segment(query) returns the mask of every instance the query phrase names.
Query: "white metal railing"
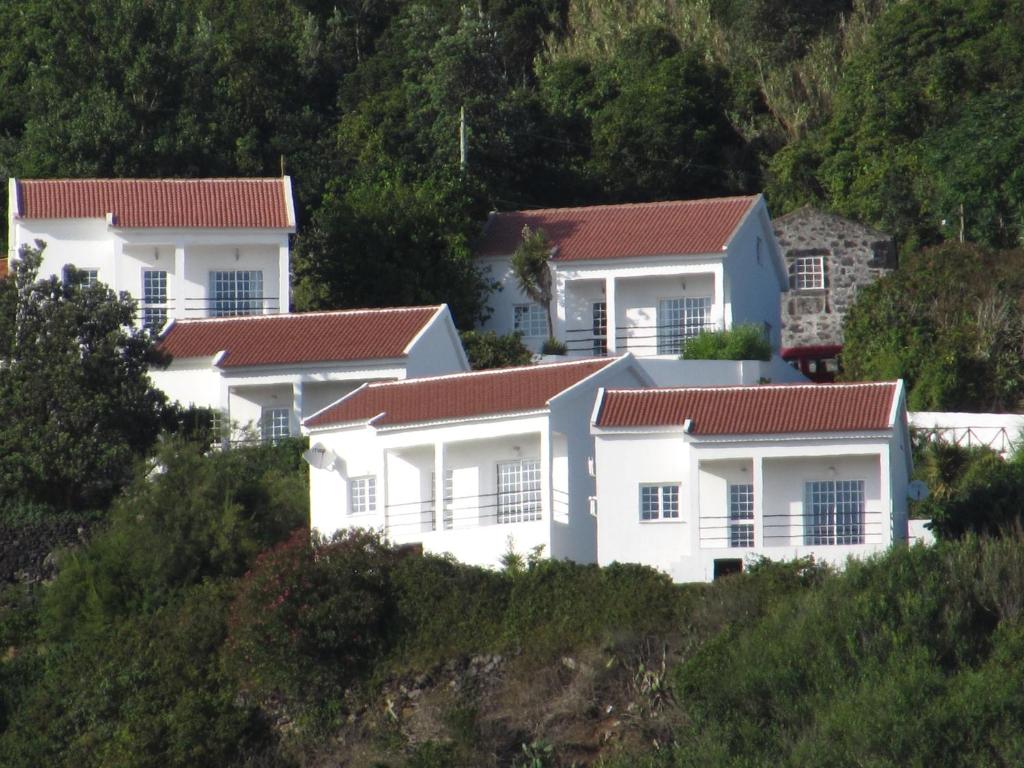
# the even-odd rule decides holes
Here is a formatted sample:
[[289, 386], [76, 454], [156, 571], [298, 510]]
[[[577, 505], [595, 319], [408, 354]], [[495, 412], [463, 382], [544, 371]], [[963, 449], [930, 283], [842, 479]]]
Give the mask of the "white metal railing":
[[757, 519], [753, 520], [754, 530], [753, 545], [744, 547], [731, 547], [733, 527], [738, 524], [751, 524], [750, 520], [735, 520], [726, 512], [720, 515], [701, 515], [699, 525], [700, 548], [705, 549], [733, 548], [739, 553], [762, 547], [779, 546], [840, 546], [882, 543], [887, 524], [882, 512], [865, 511], [858, 520], [837, 520], [823, 525], [820, 516], [809, 514], [772, 514], [760, 516], [760, 526]]

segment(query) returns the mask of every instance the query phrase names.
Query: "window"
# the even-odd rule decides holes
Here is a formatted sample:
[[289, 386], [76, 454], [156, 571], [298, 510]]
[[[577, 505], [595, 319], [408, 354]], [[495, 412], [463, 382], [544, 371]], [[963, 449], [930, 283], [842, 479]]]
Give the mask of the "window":
[[661, 519], [677, 519], [679, 515], [679, 484], [641, 484], [640, 489], [640, 521], [651, 521]]
[[[453, 492], [453, 469], [445, 470], [443, 494], [443, 528], [447, 530], [453, 528], [453, 516], [452, 503], [454, 495]], [[430, 493], [431, 505], [434, 511], [434, 516], [432, 529], [436, 530], [436, 473], [431, 472], [431, 486]]]
[[790, 290], [812, 290], [825, 288], [824, 265], [824, 256], [802, 256], [794, 259], [789, 269]]
[[598, 356], [607, 354], [607, 307], [606, 302], [602, 301], [592, 303], [593, 354]]
[[831, 480], [827, 481], [813, 481], [805, 483], [805, 544], [816, 545], [847, 545], [864, 543], [864, 521], [865, 505], [863, 480]]
[[75, 265], [66, 265], [63, 269], [63, 281], [67, 284], [82, 288], [92, 287], [98, 284], [98, 269], [80, 269], [73, 266]]
[[546, 338], [548, 334], [546, 310], [537, 303], [519, 304], [513, 306], [513, 329], [522, 333], [524, 337], [537, 337]]
[[288, 437], [290, 433], [290, 410], [286, 408], [276, 408], [272, 409], [263, 409], [261, 416], [261, 436], [264, 442], [274, 442], [280, 439]]
[[349, 486], [349, 492], [350, 498], [349, 513], [354, 514], [370, 512], [374, 512], [376, 508], [376, 476], [352, 477]]
[[754, 547], [754, 527], [752, 522], [747, 522], [753, 520], [754, 493], [752, 484], [729, 484], [729, 546], [735, 548]]
[[263, 296], [263, 281], [262, 270], [241, 270], [237, 271], [211, 271], [212, 316], [232, 316], [257, 314], [262, 312]]
[[154, 331], [159, 331], [167, 321], [167, 272], [162, 270], [142, 270], [142, 325]]
[[497, 464], [497, 480], [498, 494], [497, 523], [502, 524], [537, 520], [541, 519], [540, 462], [534, 459], [524, 459], [510, 462], [505, 462]]
[[695, 336], [707, 328], [712, 301], [711, 297], [684, 297], [660, 300], [657, 318], [657, 342], [658, 354], [679, 354], [684, 340]]

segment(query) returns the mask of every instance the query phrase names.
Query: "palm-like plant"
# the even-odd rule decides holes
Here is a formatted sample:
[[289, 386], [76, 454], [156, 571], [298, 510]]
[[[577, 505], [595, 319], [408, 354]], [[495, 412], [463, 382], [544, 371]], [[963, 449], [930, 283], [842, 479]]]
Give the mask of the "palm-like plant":
[[521, 291], [532, 300], [543, 306], [546, 312], [549, 341], [554, 339], [553, 326], [550, 306], [552, 298], [552, 279], [548, 261], [552, 248], [543, 229], [531, 230], [527, 224], [522, 231], [522, 241], [513, 254], [511, 262], [512, 270]]

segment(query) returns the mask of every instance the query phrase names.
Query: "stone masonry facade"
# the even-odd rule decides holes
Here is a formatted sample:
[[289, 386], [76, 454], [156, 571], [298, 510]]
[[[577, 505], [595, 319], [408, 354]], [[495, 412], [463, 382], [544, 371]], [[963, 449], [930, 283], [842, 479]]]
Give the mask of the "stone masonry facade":
[[897, 266], [895, 245], [891, 236], [840, 216], [805, 207], [774, 220], [774, 230], [790, 275], [790, 289], [782, 298], [783, 347], [801, 347], [823, 345], [841, 345], [843, 320], [860, 287], [868, 285]]

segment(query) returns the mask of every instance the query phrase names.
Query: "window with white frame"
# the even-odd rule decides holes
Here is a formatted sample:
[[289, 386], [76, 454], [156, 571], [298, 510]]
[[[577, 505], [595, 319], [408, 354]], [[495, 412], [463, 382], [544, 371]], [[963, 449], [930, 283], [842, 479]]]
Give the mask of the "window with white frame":
[[592, 303], [592, 318], [593, 346], [592, 351], [594, 355], [603, 355], [607, 353], [607, 305], [605, 301], [600, 301]]
[[154, 331], [159, 331], [167, 321], [167, 272], [163, 270], [142, 270], [142, 298], [141, 305], [143, 326]]
[[513, 330], [521, 332], [524, 337], [537, 337], [546, 338], [548, 334], [546, 310], [536, 302], [527, 304], [517, 304], [513, 306]]
[[679, 297], [659, 300], [657, 320], [657, 346], [658, 354], [680, 354], [684, 340], [697, 336], [702, 330], [707, 330], [712, 302], [711, 297]]
[[754, 529], [753, 522], [754, 494], [753, 484], [745, 483], [729, 484], [729, 546], [733, 548], [754, 547]]
[[[453, 528], [453, 511], [452, 507], [453, 499], [454, 471], [446, 468], [444, 477], [443, 500], [443, 509], [442, 522], [443, 528], [447, 530]], [[432, 529], [436, 530], [437, 526], [436, 521], [436, 472], [431, 472], [431, 485], [430, 496], [433, 513]]]
[[502, 462], [497, 465], [497, 523], [503, 524], [530, 521], [541, 519], [540, 466], [539, 459], [522, 459], [508, 462]]
[[651, 521], [663, 519], [679, 519], [679, 494], [680, 488], [679, 484], [640, 484], [640, 521]]
[[227, 270], [225, 271], [211, 271], [210, 276], [211, 311], [213, 316], [232, 316], [249, 315], [261, 313], [263, 304], [263, 275], [261, 270]]
[[290, 410], [286, 408], [271, 408], [262, 410], [260, 423], [262, 440], [266, 442], [275, 442], [290, 435]]
[[863, 480], [828, 480], [824, 481], [810, 481], [805, 484], [804, 537], [805, 545], [851, 545], [864, 543], [865, 535], [865, 484]]
[[84, 269], [78, 268], [72, 265], [64, 265], [62, 277], [63, 281], [68, 284], [83, 288], [92, 287], [98, 284], [98, 269]]
[[376, 511], [376, 476], [371, 476], [355, 477], [350, 479], [349, 486], [349, 514], [355, 514]]
[[816, 290], [825, 288], [824, 256], [801, 256], [795, 258], [789, 268], [790, 290]]

